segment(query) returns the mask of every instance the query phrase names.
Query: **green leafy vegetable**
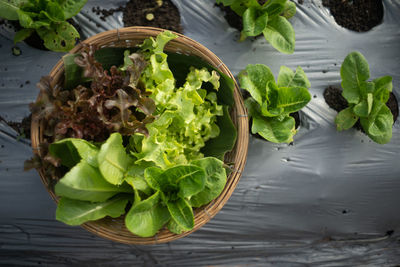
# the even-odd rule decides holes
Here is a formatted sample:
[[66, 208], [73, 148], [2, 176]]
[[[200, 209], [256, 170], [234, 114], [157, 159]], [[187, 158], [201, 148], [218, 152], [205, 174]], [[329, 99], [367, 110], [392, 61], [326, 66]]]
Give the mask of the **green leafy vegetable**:
[[149, 164], [133, 165], [135, 164], [130, 165], [125, 177], [125, 181], [129, 184], [136, 190], [138, 190], [142, 192], [147, 195], [151, 195], [151, 188], [147, 183], [144, 177], [144, 173], [146, 169], [148, 169], [154, 165], [150, 163]]
[[142, 192], [146, 195], [150, 195], [152, 191], [151, 190], [147, 183], [143, 178], [144, 177], [136, 176], [129, 176], [129, 174], [126, 175], [125, 181], [135, 189], [133, 190], [137, 190]]
[[242, 37], [243, 39], [247, 37], [248, 36], [256, 36], [262, 34], [265, 29], [267, 25], [268, 21], [268, 13], [266, 12], [259, 12], [259, 10], [255, 7], [249, 7], [243, 14], [243, 26]]
[[341, 69], [342, 86], [343, 90], [342, 95], [347, 100], [349, 107], [339, 112], [335, 120], [338, 131], [346, 130], [352, 127], [359, 119], [364, 130], [372, 140], [380, 144], [384, 144], [389, 142], [392, 136], [393, 114], [392, 116], [390, 109], [384, 104], [388, 101], [390, 93], [392, 90], [392, 79], [389, 75], [375, 79], [371, 82], [367, 81], [370, 77], [369, 66], [367, 61], [361, 53], [357, 52], [352, 52], [347, 56], [342, 64]]
[[15, 0], [10, 1], [4, 0], [0, 0], [0, 17], [9, 20], [18, 20], [19, 16], [18, 17], [18, 12], [19, 8], [17, 8], [25, 2], [21, 1]]
[[97, 158], [99, 165], [99, 169], [104, 178], [110, 183], [115, 185], [119, 185], [123, 182], [129, 166], [133, 163], [133, 159], [132, 159], [126, 154], [124, 146], [122, 144], [122, 136], [118, 133], [113, 133], [108, 139], [101, 147], [99, 152]]
[[272, 142], [279, 143], [285, 142], [289, 143], [293, 141], [293, 137], [296, 133], [295, 126], [295, 120], [289, 114], [299, 111], [311, 100], [311, 96], [308, 90], [310, 83], [301, 67], [298, 67], [295, 72], [284, 66], [281, 67], [278, 77], [278, 80], [276, 84], [273, 74], [266, 65], [255, 64], [257, 65], [248, 65], [245, 70], [239, 73], [239, 80], [242, 88], [246, 90], [250, 93], [251, 97], [245, 100], [245, 104], [252, 119], [252, 134], [258, 133], [267, 140]]
[[182, 198], [187, 198], [192, 196], [198, 193], [203, 190], [205, 182], [205, 173], [203, 169], [199, 167], [190, 165], [184, 166], [185, 165], [178, 166], [180, 165], [167, 169], [163, 174], [162, 173], [163, 178], [168, 180], [169, 184], [176, 184], [179, 189], [178, 196]]
[[142, 237], [147, 237], [154, 236], [164, 225], [170, 218], [170, 214], [165, 206], [161, 204], [160, 199], [160, 192], [156, 192], [156, 193], [147, 199], [138, 203], [135, 202], [134, 206], [130, 210], [127, 214], [125, 218], [125, 224], [128, 229], [133, 233]]
[[[234, 102], [233, 94], [235, 86], [233, 80], [225, 74], [201, 59], [197, 57], [188, 55], [173, 53], [168, 53], [167, 61], [170, 68], [176, 80], [176, 86], [182, 86], [186, 82], [186, 78], [190, 71], [190, 67], [193, 67], [197, 69], [201, 69], [206, 68], [210, 72], [215, 71], [220, 75], [219, 83], [220, 81], [220, 86], [217, 92], [216, 91], [218, 104], [222, 105], [233, 106]], [[213, 90], [208, 87], [207, 87], [207, 91]], [[207, 86], [207, 84], [204, 85]]]
[[227, 178], [226, 172], [223, 166], [223, 162], [215, 158], [211, 157], [201, 159], [197, 160], [191, 162], [191, 164], [198, 166], [204, 169], [206, 176], [204, 189], [190, 198], [190, 204], [194, 207], [199, 207], [207, 204], [221, 194], [221, 193], [225, 186]]
[[58, 52], [65, 52], [71, 50], [75, 45], [77, 40], [80, 36], [77, 30], [68, 22], [64, 21], [65, 22], [59, 22], [54, 26], [50, 28], [44, 28], [43, 26], [37, 29], [36, 30], [40, 38], [44, 40], [44, 44], [47, 49]]
[[181, 233], [185, 232], [185, 230], [177, 224], [173, 218], [171, 218], [167, 225], [168, 230], [173, 233], [177, 234], [181, 234]]
[[354, 113], [352, 108], [349, 107], [339, 112], [335, 119], [336, 127], [337, 125], [337, 130], [340, 131], [349, 129], [354, 126], [357, 121], [358, 121], [359, 117]]
[[180, 165], [169, 168], [164, 171], [156, 167], [147, 167], [144, 173], [146, 182], [156, 193], [147, 199], [134, 205], [128, 213], [126, 220], [127, 227], [134, 233], [144, 237], [153, 235], [170, 219], [168, 226], [174, 233], [191, 230], [194, 225], [194, 217], [191, 204], [189, 204], [188, 199], [194, 199], [196, 207], [206, 204], [216, 197], [222, 190], [225, 185], [226, 179], [225, 171], [222, 166], [222, 162], [213, 158], [206, 158], [193, 162], [193, 165]]
[[349, 103], [354, 104], [359, 103], [361, 96], [361, 91], [362, 86], [367, 80], [370, 76], [368, 63], [362, 54], [358, 52], [351, 52], [345, 59], [341, 67], [340, 73], [342, 78], [343, 96]]
[[282, 16], [278, 16], [270, 22], [263, 32], [265, 39], [275, 48], [279, 51], [286, 54], [293, 54], [295, 47], [295, 33], [292, 25], [288, 22], [286, 18]]
[[393, 116], [389, 108], [383, 103], [378, 102], [374, 105], [370, 115], [366, 118], [361, 117], [360, 120], [362, 126], [366, 131], [372, 140], [380, 144], [383, 144], [389, 142], [392, 136], [392, 131], [391, 131], [393, 123]]
[[[220, 135], [205, 142], [205, 146], [200, 151], [206, 156], [214, 156], [223, 159], [224, 154], [232, 149], [236, 141], [236, 130], [231, 120], [229, 113], [229, 107], [233, 105], [233, 96], [234, 84], [233, 80], [197, 57], [180, 54], [171, 53], [167, 53], [167, 60], [168, 66], [172, 72], [175, 79], [175, 86], [179, 87], [183, 86], [190, 71], [190, 67], [192, 66], [198, 69], [207, 68], [208, 72], [217, 71], [220, 76], [220, 86], [217, 92], [217, 104], [224, 105], [223, 110], [223, 116], [217, 116], [216, 123], [220, 129]], [[104, 66], [110, 67], [114, 64], [124, 64], [124, 57], [120, 56], [126, 51], [122, 48], [103, 48], [94, 53], [96, 60]], [[82, 81], [82, 69], [71, 64], [72, 65], [66, 68], [66, 78], [71, 77], [72, 86], [68, 86], [69, 88], [76, 86], [76, 82]], [[203, 83], [205, 89], [210, 92], [215, 91], [211, 83]], [[64, 57], [64, 64], [71, 62], [72, 55], [68, 55]], [[138, 50], [131, 50], [132, 54]]]
[[311, 87], [311, 85], [306, 75], [301, 67], [297, 67], [295, 74], [290, 68], [289, 68], [285, 66], [281, 66], [279, 74], [277, 83], [278, 87], [289, 87], [294, 86], [307, 88]]
[[285, 4], [285, 6], [282, 15], [283, 16], [287, 19], [291, 18], [292, 17], [296, 14], [296, 4], [294, 2], [288, 1]]
[[[134, 154], [137, 159], [136, 164], [143, 162], [152, 162], [157, 166], [165, 168], [179, 164], [185, 164], [204, 155], [198, 151], [205, 146], [205, 142], [218, 136], [220, 132], [217, 122], [217, 116], [223, 116], [223, 107], [217, 103], [217, 92], [220, 86], [218, 73], [214, 71], [209, 72], [206, 68], [199, 69], [191, 68], [182, 87], [175, 88], [176, 81], [169, 67], [167, 59], [168, 55], [161, 51], [167, 41], [177, 36], [168, 34], [164, 38], [161, 34], [155, 39], [151, 38], [144, 42], [140, 49], [148, 59], [150, 63], [144, 70], [140, 81], [146, 85], [146, 89], [152, 92], [151, 96], [157, 107], [156, 112], [158, 119], [146, 126], [149, 132], [149, 136], [143, 138], [142, 143]], [[202, 86], [206, 83], [211, 84], [212, 90], [207, 90]]]
[[65, 166], [71, 168], [77, 164], [83, 159], [90, 165], [94, 167], [98, 167], [97, 156], [99, 149], [94, 145], [82, 139], [70, 138], [66, 138], [56, 142], [50, 144], [49, 149], [50, 154], [57, 158], [61, 159], [61, 163]]
[[84, 0], [62, 0], [60, 2], [63, 9], [63, 14], [64, 12], [65, 19], [67, 19], [71, 18], [79, 13], [79, 12], [83, 7], [86, 3], [86, 1]]
[[[55, 186], [55, 193], [62, 198], [57, 213], [58, 220], [74, 225], [108, 216], [115, 217], [123, 214], [128, 201], [133, 202], [125, 217], [126, 227], [133, 233], [142, 237], [154, 236], [165, 225], [173, 234], [192, 230], [194, 226], [193, 208], [206, 205], [221, 194], [227, 179], [223, 161], [224, 154], [234, 146], [237, 134], [229, 114], [229, 108], [233, 103], [233, 81], [202, 61], [163, 52], [164, 46], [176, 36], [168, 31], [154, 38], [147, 39], [138, 50], [107, 49], [97, 54], [97, 58], [110, 68], [109, 74], [96, 59], [94, 47], [88, 47], [79, 55], [69, 55], [64, 58], [66, 70], [66, 85], [71, 91], [51, 87], [51, 80], [45, 79], [40, 84], [44, 97], [35, 106], [35, 111], [56, 126], [63, 125], [64, 135], [73, 136], [77, 133], [95, 143], [77, 138], [64, 138], [49, 145], [50, 156], [69, 169]], [[90, 136], [96, 127], [111, 126], [100, 132], [101, 136]], [[90, 118], [75, 115], [80, 108], [87, 114], [91, 110]], [[112, 55], [120, 54], [118, 58], [108, 57], [107, 51]], [[98, 125], [93, 118], [98, 118], [103, 124]], [[121, 66], [110, 65], [111, 62], [118, 62]], [[178, 66], [181, 59], [185, 68]], [[90, 81], [90, 89], [86, 87]], [[53, 118], [54, 113], [59, 117]]]
[[88, 0], [64, 0], [60, 1], [48, 0], [39, 1], [35, 0], [17, 1], [19, 0], [0, 0], [0, 17], [10, 20], [19, 20], [19, 23], [24, 29], [17, 32], [14, 38], [14, 43], [20, 42], [27, 38], [36, 31], [37, 33], [44, 42], [45, 47], [50, 50], [60, 52], [66, 52], [72, 49], [75, 45], [77, 40], [80, 36], [76, 29], [68, 22], [66, 20], [76, 15], [86, 3]]
[[266, 85], [270, 82], [274, 82], [274, 77], [272, 73], [268, 67], [260, 64], [250, 65], [246, 67], [246, 71], [239, 74], [239, 78], [241, 87], [247, 90], [255, 101], [257, 101], [261, 106], [265, 99], [266, 101], [266, 96], [267, 90]]
[[250, 36], [256, 36], [263, 34], [265, 38], [274, 48], [283, 53], [290, 54], [294, 53], [295, 43], [295, 34], [293, 28], [287, 19], [288, 19], [294, 16], [296, 12], [296, 6], [294, 3], [287, 0], [274, 0], [266, 1], [263, 5], [256, 0], [216, 0], [217, 4], [223, 4], [224, 6], [228, 6], [239, 16], [243, 18], [243, 29], [241, 32], [240, 40], [244, 40]]
[[293, 141], [293, 137], [296, 133], [295, 126], [295, 122], [294, 118], [290, 116], [286, 116], [282, 121], [276, 118], [269, 118], [267, 119], [262, 117], [254, 116], [253, 119], [252, 132], [260, 134], [263, 138], [271, 142], [280, 143], [284, 142], [289, 143]]
[[93, 203], [85, 201], [76, 200], [63, 197], [60, 200], [56, 212], [56, 219], [70, 225], [79, 225], [84, 223], [88, 221], [96, 220], [109, 216], [115, 218], [120, 216], [125, 213], [125, 208], [129, 200], [126, 196], [117, 196], [104, 202], [98, 203]]
[[192, 208], [189, 203], [185, 200], [181, 198], [175, 201], [167, 202], [167, 204], [168, 210], [172, 218], [177, 225], [182, 229], [186, 231], [193, 229], [194, 225], [194, 217]]
[[98, 169], [90, 165], [84, 161], [82, 161], [76, 165], [62, 178], [58, 182], [55, 187], [55, 193], [59, 196], [66, 197], [71, 199], [95, 202], [101, 202], [106, 200], [120, 192], [132, 192], [131, 188], [125, 184], [120, 186], [116, 186], [107, 182], [101, 174]]
[[[157, 167], [149, 167], [145, 169], [144, 174], [145, 180], [149, 186], [150, 187], [155, 191], [166, 190], [168, 189], [169, 182], [168, 179], [162, 176], [163, 172], [163, 170]], [[176, 188], [176, 187], [177, 186], [173, 187]]]

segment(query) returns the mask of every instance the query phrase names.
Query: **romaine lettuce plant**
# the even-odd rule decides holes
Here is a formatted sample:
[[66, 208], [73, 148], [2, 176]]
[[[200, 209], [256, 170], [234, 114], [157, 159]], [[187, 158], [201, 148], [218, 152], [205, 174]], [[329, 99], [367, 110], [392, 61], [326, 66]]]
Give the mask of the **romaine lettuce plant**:
[[[293, 28], [288, 19], [295, 15], [296, 11], [296, 4], [287, 0], [269, 0], [265, 1], [251, 0], [216, 0], [217, 4], [223, 4], [224, 6], [228, 6], [238, 15], [243, 18], [243, 29], [241, 32], [240, 40], [244, 40], [249, 36], [256, 36], [263, 34], [265, 38], [274, 48], [283, 53], [290, 54], [294, 53], [295, 43], [295, 34]], [[265, 2], [262, 4], [259, 2]]]
[[18, 20], [20, 25], [23, 29], [19, 30], [14, 37], [14, 43], [20, 42], [27, 38], [36, 31], [36, 32], [44, 42], [44, 46], [49, 50], [61, 52], [66, 52], [72, 49], [76, 43], [76, 39], [80, 37], [76, 29], [66, 20], [71, 18], [77, 14], [82, 8], [86, 4], [87, 0], [63, 0], [59, 1], [53, 0], [0, 0], [0, 17], [10, 20]]
[[[163, 32], [155, 38], [147, 39], [136, 51], [126, 50], [118, 67], [112, 64], [109, 73], [99, 61], [112, 58], [121, 50], [107, 48], [108, 54], [98, 54], [98, 61], [93, 47], [86, 47], [80, 55], [68, 55], [63, 58], [66, 70], [65, 85], [67, 90], [53, 87], [47, 78], [40, 83], [42, 95], [33, 106], [34, 113], [54, 127], [56, 133], [63, 124], [68, 125], [66, 132], [50, 135], [54, 141], [48, 147], [49, 154], [44, 158], [67, 169], [54, 187], [55, 194], [60, 197], [56, 215], [58, 220], [71, 225], [77, 225], [107, 216], [118, 217], [124, 213], [128, 203], [132, 203], [125, 217], [126, 227], [134, 234], [144, 237], [154, 236], [165, 225], [173, 234], [191, 230], [194, 226], [193, 208], [200, 207], [215, 199], [225, 187], [227, 176], [222, 159], [226, 151], [232, 150], [236, 137], [236, 131], [230, 119], [228, 109], [232, 100], [233, 81], [200, 61], [183, 55], [171, 55], [171, 69], [168, 61], [169, 55], [163, 51], [165, 44], [177, 36], [169, 32]], [[176, 74], [187, 74], [183, 81], [175, 79]], [[188, 70], [181, 69], [183, 61], [190, 62], [197, 67], [184, 64]], [[98, 127], [102, 128], [99, 139], [96, 135]], [[80, 130], [87, 134], [79, 136]], [[59, 138], [75, 136], [80, 138]]]
[[289, 143], [293, 141], [293, 137], [296, 133], [295, 124], [295, 120], [290, 114], [298, 111], [304, 107], [312, 99], [308, 89], [311, 85], [302, 68], [298, 67], [295, 72], [285, 66], [281, 66], [277, 83], [271, 71], [266, 65], [257, 64], [255, 65], [248, 65], [239, 75], [239, 79], [241, 87], [249, 92], [251, 96], [245, 100], [245, 104], [252, 119], [252, 126], [251, 130], [253, 134], [258, 134], [270, 142], [279, 143]]
[[384, 104], [388, 101], [392, 87], [392, 77], [388, 76], [377, 78], [372, 81], [367, 81], [370, 77], [369, 66], [367, 61], [361, 53], [357, 52], [352, 52], [347, 56], [342, 64], [340, 73], [342, 80], [341, 84], [343, 89], [342, 95], [347, 101], [349, 106], [345, 109], [339, 112], [335, 119], [336, 126], [338, 131], [350, 129], [359, 119], [363, 129], [371, 139], [377, 143], [382, 144], [388, 143], [392, 136], [393, 116], [389, 108]]
[[218, 196], [222, 191], [226, 182], [226, 173], [223, 166], [223, 162], [213, 157], [207, 157], [191, 161], [190, 164], [178, 165], [164, 169], [157, 167], [146, 167], [134, 164], [136, 158], [131, 154], [127, 152], [127, 148], [123, 146], [122, 136], [118, 133], [114, 133], [109, 138], [100, 148], [84, 140], [71, 138], [52, 143], [49, 148], [52, 156], [61, 159], [61, 164], [71, 169], [58, 182], [55, 187], [55, 193], [61, 197], [56, 214], [57, 219], [71, 225], [78, 225], [88, 221], [102, 218], [106, 216], [117, 217], [125, 213], [125, 208], [129, 201], [133, 204], [125, 218], [126, 227], [134, 234], [144, 237], [154, 236], [166, 223], [170, 231], [178, 234], [190, 230], [194, 227], [194, 217], [192, 207], [199, 207], [208, 203]]

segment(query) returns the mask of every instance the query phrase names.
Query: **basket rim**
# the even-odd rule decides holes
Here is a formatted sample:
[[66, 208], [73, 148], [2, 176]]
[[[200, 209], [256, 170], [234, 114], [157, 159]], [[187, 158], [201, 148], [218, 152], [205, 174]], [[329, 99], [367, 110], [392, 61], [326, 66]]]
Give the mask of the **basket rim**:
[[[234, 113], [236, 117], [232, 119], [237, 129], [237, 138], [235, 146], [232, 150], [237, 152], [235, 156], [239, 155], [238, 161], [234, 163], [231, 174], [227, 177], [227, 182], [221, 194], [215, 199], [208, 204], [200, 208], [195, 215], [195, 225], [192, 230], [179, 234], [174, 234], [166, 230], [159, 231], [155, 236], [146, 238], [137, 236], [132, 233], [126, 236], [110, 234], [110, 230], [106, 227], [99, 227], [98, 222], [106, 219], [101, 219], [85, 223], [80, 226], [94, 234], [112, 241], [128, 244], [158, 244], [172, 241], [181, 238], [190, 234], [197, 230], [215, 216], [226, 203], [235, 189], [243, 171], [247, 160], [248, 138], [249, 140], [247, 111], [242, 100], [238, 85], [234, 77], [227, 67], [216, 55], [203, 45], [182, 34], [171, 31], [179, 37], [170, 41], [166, 47], [166, 51], [178, 44], [183, 45], [202, 55], [207, 55], [206, 58], [198, 56], [231, 78], [234, 82], [235, 87], [234, 92]], [[110, 41], [106, 44], [120, 43], [130, 39], [123, 39], [143, 34], [145, 38], [139, 38], [139, 43], [150, 36], [154, 37], [165, 30], [159, 28], [139, 26], [134, 26], [106, 31], [95, 35], [81, 42], [68, 53], [73, 54], [78, 52], [83, 48], [83, 44], [96, 44], [110, 37]], [[33, 153], [40, 156], [40, 150], [39, 145], [43, 137], [43, 123], [33, 117], [31, 125], [31, 141]], [[58, 84], [64, 72], [64, 66], [61, 58], [50, 72], [49, 76], [53, 78], [53, 85]], [[59, 199], [49, 187], [49, 182], [43, 169], [38, 169], [41, 180], [48, 192], [57, 204]], [[105, 46], [99, 46], [100, 49]], [[240, 153], [236, 151], [238, 148]]]

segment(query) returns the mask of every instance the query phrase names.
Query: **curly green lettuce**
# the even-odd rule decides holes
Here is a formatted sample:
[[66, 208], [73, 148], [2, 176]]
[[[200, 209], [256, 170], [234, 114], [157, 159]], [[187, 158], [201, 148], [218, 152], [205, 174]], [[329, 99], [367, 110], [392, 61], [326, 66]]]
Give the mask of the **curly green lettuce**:
[[[206, 141], [219, 135], [220, 130], [216, 123], [217, 117], [223, 115], [222, 105], [217, 105], [217, 91], [220, 85], [219, 80], [219, 74], [215, 71], [209, 71], [205, 68], [200, 69], [190, 68], [185, 84], [181, 88], [176, 88], [176, 80], [168, 65], [167, 54], [163, 52], [165, 44], [177, 36], [169, 32], [158, 35], [156, 39], [151, 38], [146, 40], [141, 47], [141, 51], [149, 63], [141, 77], [141, 82], [145, 84], [146, 90], [152, 93], [150, 97], [155, 101], [156, 107], [155, 116], [159, 116], [156, 120], [146, 126], [149, 132], [147, 137], [137, 133], [132, 139], [135, 145], [134, 154], [137, 159], [136, 164], [151, 162], [160, 167], [165, 168], [180, 164], [186, 164], [193, 160], [204, 157], [200, 150], [204, 146]], [[206, 82], [210, 84], [214, 90], [208, 91], [204, 89]]]

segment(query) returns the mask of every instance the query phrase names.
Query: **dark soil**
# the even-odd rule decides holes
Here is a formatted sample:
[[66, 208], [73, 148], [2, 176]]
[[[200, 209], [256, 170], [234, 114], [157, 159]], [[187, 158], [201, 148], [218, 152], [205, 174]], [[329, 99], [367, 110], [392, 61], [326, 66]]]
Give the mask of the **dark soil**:
[[386, 104], [389, 108], [391, 111], [393, 116], [394, 122], [395, 123], [399, 115], [398, 102], [394, 94], [391, 92], [388, 102]]
[[44, 46], [44, 42], [35, 31], [32, 35], [25, 39], [24, 42], [30, 46], [38, 49], [48, 51], [48, 49]]
[[242, 17], [241, 17], [234, 12], [230, 7], [226, 7], [222, 4], [216, 4], [223, 12], [226, 20], [231, 27], [237, 29], [238, 31], [242, 31], [243, 27], [243, 22]]
[[105, 22], [107, 17], [112, 15], [116, 12], [123, 12], [124, 8], [125, 7], [121, 6], [115, 9], [103, 9], [98, 6], [92, 8], [92, 12], [96, 13], [96, 15], [99, 15], [101, 20]]
[[23, 118], [23, 119], [21, 122], [17, 122], [7, 121], [3, 118], [0, 115], [0, 121], [4, 121], [5, 122], [12, 128], [22, 137], [29, 139], [30, 139], [31, 120], [31, 113], [29, 116]]
[[323, 0], [323, 5], [328, 8], [338, 24], [348, 29], [359, 32], [363, 32], [368, 31], [374, 27], [382, 22], [384, 12], [383, 7], [382, 0]]
[[[328, 106], [338, 112], [348, 107], [347, 101], [346, 100], [342, 95], [342, 89], [332, 86], [328, 86], [330, 87], [326, 88], [323, 95]], [[397, 99], [393, 93], [390, 93], [389, 101], [385, 104], [389, 107], [393, 116], [394, 122], [395, 123], [397, 119], [399, 114], [398, 105]], [[358, 120], [354, 127], [355, 128], [364, 132], [359, 121]]]
[[[107, 10], [99, 7], [95, 7], [91, 10], [98, 15], [102, 15], [100, 17], [104, 22], [106, 17], [111, 15], [116, 12], [123, 11], [123, 21], [125, 27], [134, 26], [145, 26], [156, 27], [182, 33], [183, 29], [180, 23], [180, 14], [178, 8], [169, 0], [163, 0], [161, 6], [158, 5], [156, 0], [130, 0], [125, 6], [121, 6], [115, 9], [111, 9]], [[145, 18], [151, 14], [154, 16], [152, 19]]]
[[5, 30], [7, 28], [12, 29], [13, 27], [9, 21], [4, 19], [0, 18], [0, 26], [3, 26]]
[[329, 86], [329, 87], [325, 89], [323, 95], [328, 106], [338, 112], [348, 107], [347, 101], [346, 100], [342, 95], [342, 89], [333, 86]]
[[300, 125], [300, 113], [298, 112], [294, 112], [296, 113], [291, 113], [290, 116], [292, 116], [295, 120], [295, 127], [297, 130]]

